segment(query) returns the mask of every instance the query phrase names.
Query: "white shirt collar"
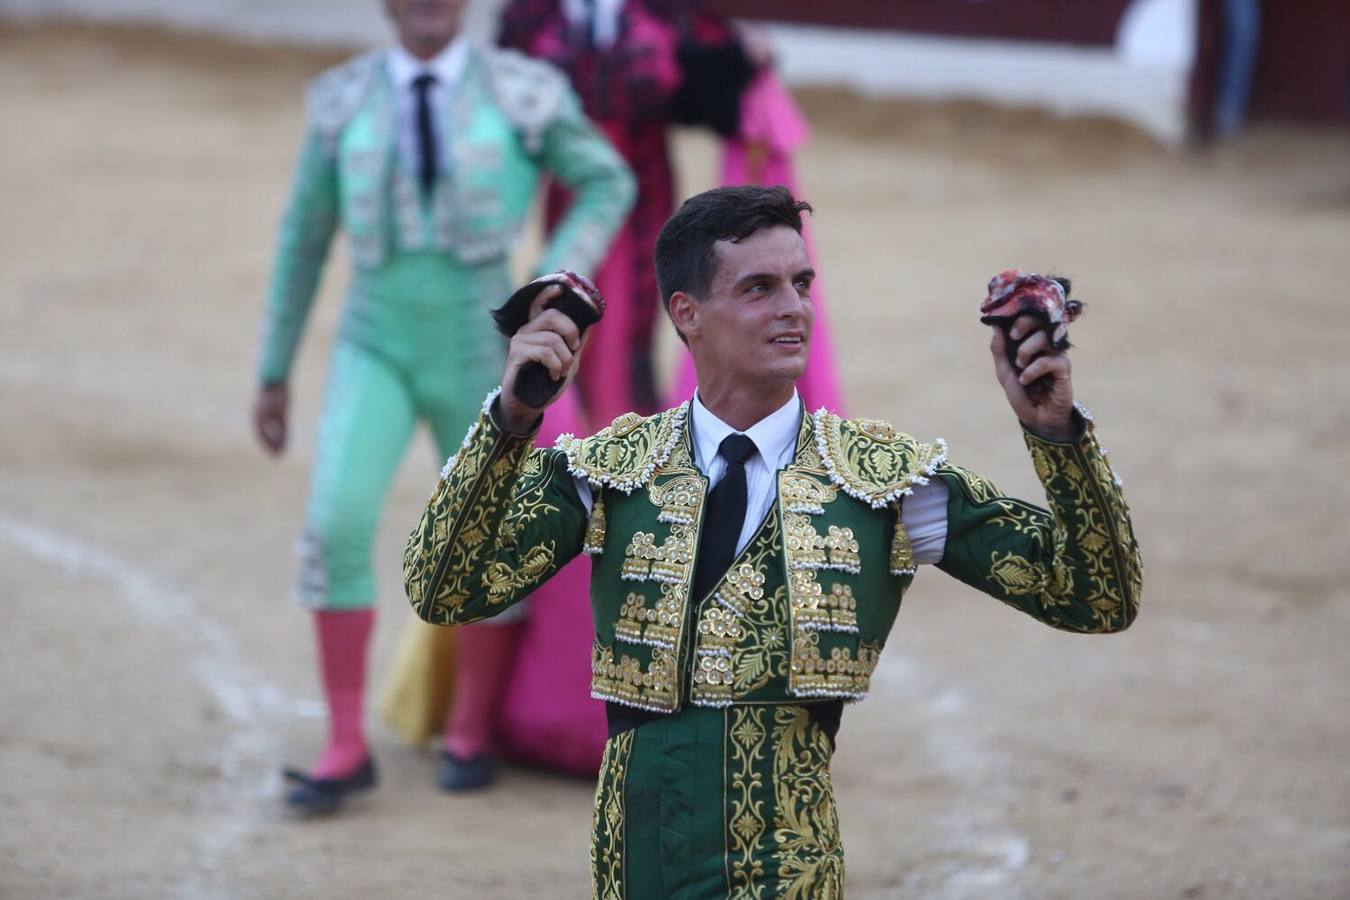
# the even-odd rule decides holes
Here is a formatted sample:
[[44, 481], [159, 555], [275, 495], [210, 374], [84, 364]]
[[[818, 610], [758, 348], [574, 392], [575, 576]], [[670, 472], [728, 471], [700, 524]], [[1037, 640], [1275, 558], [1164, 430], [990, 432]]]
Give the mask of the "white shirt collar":
[[[790, 461], [801, 428], [801, 405], [796, 389], [786, 403], [742, 433], [751, 439], [767, 467], [773, 471]], [[705, 473], [709, 471], [711, 462], [716, 458], [720, 444], [725, 437], [737, 431], [708, 410], [696, 390], [691, 406], [691, 416], [696, 465]]]
[[[597, 45], [606, 49], [612, 46], [617, 37], [619, 17], [624, 7], [624, 0], [594, 0], [594, 35]], [[569, 24], [573, 27], [591, 27], [590, 11], [585, 0], [562, 0], [562, 11]]]
[[468, 40], [462, 35], [458, 35], [436, 56], [427, 61], [419, 60], [396, 42], [388, 54], [388, 71], [395, 88], [401, 91], [411, 90], [413, 82], [421, 73], [428, 72], [435, 76], [439, 85], [445, 87], [451, 86], [457, 81], [467, 62]]

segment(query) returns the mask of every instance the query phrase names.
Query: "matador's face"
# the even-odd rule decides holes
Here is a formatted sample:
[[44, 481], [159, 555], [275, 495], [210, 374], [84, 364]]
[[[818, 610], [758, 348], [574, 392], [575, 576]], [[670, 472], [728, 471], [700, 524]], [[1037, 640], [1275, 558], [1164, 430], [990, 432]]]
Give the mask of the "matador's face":
[[756, 232], [739, 241], [718, 241], [715, 246], [719, 264], [707, 294], [697, 304], [693, 328], [686, 333], [697, 365], [700, 386], [710, 387], [718, 382], [773, 388], [797, 382], [806, 369], [814, 317], [810, 288], [815, 276], [802, 236], [789, 226], [778, 226]]
[[458, 30], [460, 19], [466, 0], [385, 0], [386, 9], [393, 20], [400, 40], [412, 53], [422, 55], [433, 54], [450, 42]]

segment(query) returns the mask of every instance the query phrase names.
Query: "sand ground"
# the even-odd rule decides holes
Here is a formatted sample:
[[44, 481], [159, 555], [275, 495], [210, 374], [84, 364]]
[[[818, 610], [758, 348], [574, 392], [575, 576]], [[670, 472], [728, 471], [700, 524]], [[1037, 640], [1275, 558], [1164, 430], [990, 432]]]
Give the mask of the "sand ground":
[[[852, 898], [1350, 898], [1350, 605], [1347, 601], [1350, 416], [1344, 269], [1350, 241], [1350, 138], [1267, 128], [1203, 158], [1161, 149], [1119, 127], [959, 106], [929, 107], [818, 93], [805, 97], [818, 137], [801, 160], [851, 407], [925, 437], [946, 436], [954, 458], [1021, 495], [1038, 496], [1033, 473], [992, 375], [976, 308], [988, 276], [1009, 265], [1069, 273], [1091, 308], [1076, 328], [1075, 379], [1126, 482], [1147, 567], [1143, 614], [1130, 633], [1112, 638], [1066, 637], [931, 573], [919, 576], [883, 658], [871, 700], [846, 716], [836, 767]], [[257, 328], [275, 228], [300, 132], [302, 82], [336, 57], [134, 32], [0, 29], [0, 474], [0, 896], [7, 898], [586, 896], [590, 786], [518, 770], [484, 796], [449, 799], [432, 788], [432, 757], [372, 730], [386, 783], [371, 799], [332, 821], [298, 824], [280, 814], [278, 768], [310, 758], [323, 734], [307, 617], [286, 598], [344, 261], [336, 259], [296, 374], [297, 439], [280, 464], [264, 460], [247, 429]], [[382, 675], [407, 613], [398, 578], [399, 549], [439, 466], [424, 441], [411, 455], [386, 514], [378, 564], [384, 592], [374, 672]], [[678, 146], [688, 191], [711, 182], [709, 142], [683, 135]]]

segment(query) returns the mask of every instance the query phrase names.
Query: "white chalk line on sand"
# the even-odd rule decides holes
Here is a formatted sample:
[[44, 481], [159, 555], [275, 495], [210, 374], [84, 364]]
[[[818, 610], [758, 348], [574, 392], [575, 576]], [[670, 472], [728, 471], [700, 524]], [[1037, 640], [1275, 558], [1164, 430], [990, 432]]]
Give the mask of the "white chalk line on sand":
[[1028, 839], [1000, 822], [998, 813], [984, 805], [987, 800], [982, 785], [992, 777], [999, 780], [1010, 767], [1006, 755], [988, 747], [969, 725], [968, 699], [959, 687], [940, 680], [913, 657], [893, 647], [886, 651], [873, 677], [874, 686], [901, 693], [901, 702], [918, 714], [924, 748], [937, 767], [956, 784], [973, 786], [958, 793], [950, 810], [944, 812], [934, 824], [940, 836], [942, 859], [910, 874], [904, 881], [905, 895], [961, 900], [987, 897], [1012, 886], [1014, 876], [1029, 862], [1033, 851]]
[[[154, 575], [146, 568], [91, 543], [0, 511], [0, 537], [26, 554], [56, 568], [68, 576], [111, 584], [126, 606], [142, 621], [173, 634], [186, 646], [186, 666], [192, 676], [219, 706], [228, 722], [228, 736], [217, 750], [221, 778], [208, 786], [202, 805], [213, 813], [210, 827], [199, 830], [197, 868], [174, 895], [185, 897], [217, 896], [209, 885], [210, 876], [220, 873], [229, 853], [241, 845], [253, 829], [256, 796], [276, 793], [278, 779], [273, 762], [277, 757], [276, 722], [299, 716], [322, 716], [320, 704], [298, 701], [244, 662], [245, 654], [226, 626], [205, 614], [185, 591]], [[254, 792], [240, 790], [249, 768], [260, 768], [267, 773]]]
[[[320, 703], [297, 701], [244, 662], [244, 652], [227, 627], [203, 612], [187, 592], [147, 569], [91, 543], [0, 511], [0, 538], [70, 576], [112, 584], [127, 607], [142, 621], [174, 634], [187, 646], [187, 670], [222, 710], [230, 725], [224, 745], [218, 749], [221, 778], [203, 799], [215, 815], [212, 826], [199, 834], [198, 867], [176, 894], [185, 897], [212, 897], [209, 879], [220, 871], [228, 853], [242, 845], [252, 831], [256, 796], [276, 793], [277, 722], [324, 715]], [[954, 900], [981, 896], [1008, 884], [1030, 859], [1032, 849], [1025, 837], [997, 824], [991, 810], [980, 808], [980, 791], [962, 792], [954, 808], [937, 822], [949, 864], [916, 872], [909, 884], [924, 895]], [[959, 688], [938, 682], [917, 660], [892, 648], [876, 672], [876, 682], [904, 694], [908, 703], [922, 714], [924, 746], [937, 767], [959, 784], [977, 783], [1008, 767], [1004, 755], [989, 749], [966, 724], [966, 698]], [[251, 764], [267, 772], [255, 792], [238, 790]]]

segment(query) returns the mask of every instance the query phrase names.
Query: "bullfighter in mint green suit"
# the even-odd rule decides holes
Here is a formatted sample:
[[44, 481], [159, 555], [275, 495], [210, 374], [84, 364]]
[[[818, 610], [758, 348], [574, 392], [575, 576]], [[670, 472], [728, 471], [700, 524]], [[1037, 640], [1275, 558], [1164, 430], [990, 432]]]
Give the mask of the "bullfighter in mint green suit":
[[284, 439], [286, 384], [333, 235], [343, 226], [353, 266], [327, 387], [296, 591], [301, 602], [317, 610], [318, 641], [331, 724], [329, 746], [289, 799], [305, 812], [335, 809], [347, 791], [370, 786], [374, 778], [361, 726], [365, 656], [376, 593], [371, 546], [381, 508], [417, 421], [425, 420], [445, 453], [459, 442], [486, 390], [498, 380], [506, 348], [487, 311], [510, 292], [509, 258], [542, 178], [548, 176], [572, 189], [573, 203], [546, 245], [537, 269], [591, 271], [634, 200], [633, 179], [621, 159], [584, 116], [562, 73], [514, 52], [474, 46], [454, 34], [458, 4], [442, 4], [442, 18], [430, 21], [429, 52], [426, 34], [410, 33], [435, 5], [388, 4], [403, 43], [358, 57], [316, 79], [309, 92], [309, 122], [289, 207], [284, 217], [265, 323], [258, 377], [262, 386], [256, 422], [262, 441], [275, 453]]
[[[534, 449], [528, 412], [508, 391], [516, 364], [532, 357], [517, 335], [500, 396], [494, 395], [445, 471], [405, 552], [405, 580], [412, 605], [425, 620], [449, 625], [493, 615], [521, 598], [576, 553], [593, 559], [593, 695], [609, 703], [611, 732], [596, 796], [592, 854], [594, 894], [599, 898], [841, 897], [845, 868], [828, 769], [843, 702], [861, 700], [918, 564], [927, 563], [1056, 628], [1088, 634], [1122, 630], [1135, 618], [1142, 567], [1121, 489], [1085, 413], [1072, 406], [1066, 357], [1046, 351], [1024, 371], [1056, 378], [1054, 401], [1033, 407], [997, 344], [1000, 378], [1024, 425], [1025, 442], [1050, 504], [1045, 509], [1013, 498], [949, 459], [945, 443], [923, 443], [876, 419], [843, 419], [824, 409], [807, 415], [791, 386], [804, 367], [810, 330], [810, 264], [800, 237], [800, 209], [783, 189], [739, 188], [711, 192], [689, 200], [666, 227], [656, 255], [664, 298], [699, 367], [699, 391], [691, 401], [654, 417], [622, 416], [592, 438], [562, 437], [555, 449]], [[708, 513], [734, 462], [716, 459], [740, 431], [754, 447], [743, 477], [747, 516], [728, 532], [737, 547], [710, 580], [700, 579], [705, 556], [718, 550], [705, 536], [721, 524]], [[698, 259], [700, 245], [666, 250], [667, 234], [703, 228], [720, 269], [702, 282], [675, 265], [662, 274], [663, 252]], [[569, 332], [543, 314], [537, 331]], [[1023, 341], [1033, 357], [1043, 336]]]

